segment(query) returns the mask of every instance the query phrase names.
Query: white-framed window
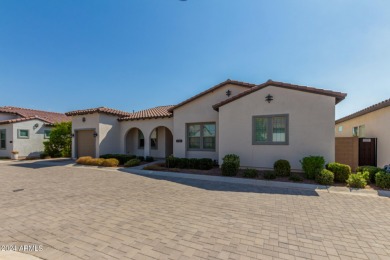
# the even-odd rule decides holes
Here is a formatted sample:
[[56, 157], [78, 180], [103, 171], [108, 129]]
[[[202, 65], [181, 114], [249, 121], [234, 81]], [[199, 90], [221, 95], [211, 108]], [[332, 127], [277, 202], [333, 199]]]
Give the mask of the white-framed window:
[[44, 139], [49, 139], [50, 137], [51, 130], [44, 130]]
[[356, 126], [352, 128], [352, 136], [361, 137], [365, 137], [365, 125], [359, 125], [361, 126]]
[[0, 129], [0, 149], [6, 149], [6, 130], [4, 129]]
[[17, 135], [19, 139], [29, 139], [29, 130], [27, 129], [18, 129], [17, 131]]
[[152, 131], [151, 135], [150, 140], [151, 149], [158, 149], [158, 129], [156, 128]]
[[141, 130], [138, 130], [138, 147], [139, 149], [143, 149], [145, 145], [144, 135], [143, 134]]
[[289, 121], [289, 117], [286, 113], [282, 115], [265, 115], [253, 116], [252, 129], [252, 145], [288, 145], [288, 141], [289, 133], [288, 129]]
[[193, 123], [187, 124], [187, 139], [188, 143], [187, 148], [189, 150], [198, 150], [215, 151], [216, 147], [216, 124], [213, 122], [209, 123]]
[[339, 132], [342, 132], [343, 130], [343, 126], [339, 126], [338, 129]]

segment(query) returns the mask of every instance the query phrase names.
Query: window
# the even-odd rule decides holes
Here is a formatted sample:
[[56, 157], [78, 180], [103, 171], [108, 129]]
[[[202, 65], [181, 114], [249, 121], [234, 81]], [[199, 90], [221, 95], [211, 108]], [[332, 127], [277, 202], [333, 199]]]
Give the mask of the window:
[[365, 135], [365, 125], [361, 125], [359, 126], [353, 127], [352, 132], [352, 136], [360, 137], [364, 137]]
[[29, 130], [23, 129], [18, 129], [18, 138], [21, 139], [28, 139], [29, 137]]
[[288, 115], [269, 115], [265, 116], [254, 116], [253, 119], [253, 137], [252, 137], [254, 145], [268, 145], [277, 144], [288, 145]]
[[0, 149], [6, 149], [6, 131], [5, 129], [1, 129], [0, 132]]
[[49, 139], [50, 137], [51, 130], [44, 130], [44, 139]]
[[150, 138], [151, 145], [151, 149], [158, 149], [158, 130], [157, 128], [153, 130], [151, 134], [151, 140]]
[[342, 132], [343, 130], [343, 126], [339, 126], [338, 129], [339, 132]]
[[138, 130], [138, 142], [139, 140], [138, 145], [138, 147], [143, 149], [144, 147], [144, 136], [141, 130]]
[[188, 149], [191, 150], [215, 150], [216, 144], [216, 127], [215, 123], [198, 123], [196, 124], [188, 124], [187, 127]]

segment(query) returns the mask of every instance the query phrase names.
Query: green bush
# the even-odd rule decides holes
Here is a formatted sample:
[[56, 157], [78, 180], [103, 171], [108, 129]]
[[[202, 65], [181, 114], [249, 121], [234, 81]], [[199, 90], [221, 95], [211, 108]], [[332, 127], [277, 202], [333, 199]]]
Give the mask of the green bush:
[[63, 122], [61, 123], [57, 123], [51, 131], [48, 141], [43, 142], [44, 146], [44, 153], [54, 158], [57, 157], [71, 157], [71, 148], [72, 140], [71, 133], [72, 126], [71, 122]]
[[316, 182], [322, 185], [332, 185], [334, 180], [334, 173], [326, 169], [323, 169], [321, 172], [317, 173], [316, 177], [315, 178]]
[[320, 156], [307, 156], [309, 157], [305, 157], [301, 160], [300, 161], [303, 170], [307, 179], [314, 179], [316, 175], [324, 169], [325, 161], [324, 157]]
[[233, 176], [237, 175], [239, 167], [240, 167], [240, 157], [234, 154], [229, 154], [224, 156], [222, 165], [221, 167], [222, 175], [227, 176]]
[[135, 158], [136, 159], [131, 159], [124, 164], [125, 167], [132, 167], [140, 165], [140, 161], [141, 162], [139, 159]]
[[274, 170], [277, 176], [290, 176], [291, 171], [291, 167], [289, 161], [285, 160], [277, 160], [274, 164]]
[[264, 179], [269, 179], [267, 180], [274, 179], [276, 178], [276, 175], [274, 171], [265, 171], [263, 175]]
[[[104, 159], [104, 162], [103, 160], [101, 166], [108, 167], [117, 167], [119, 164], [119, 160], [118, 160], [114, 158], [110, 158], [108, 159]], [[102, 159], [104, 158], [99, 158]]]
[[245, 169], [243, 172], [243, 177], [246, 178], [256, 178], [258, 175], [258, 171], [255, 169]]
[[345, 183], [351, 173], [351, 167], [348, 165], [343, 164], [334, 162], [335, 163], [330, 163], [326, 165], [326, 168], [330, 171], [334, 173], [334, 179], [336, 182], [340, 182]]
[[189, 163], [189, 159], [185, 158], [178, 158], [177, 166], [175, 167], [183, 169], [188, 168]]
[[193, 169], [199, 169], [199, 160], [196, 158], [191, 158], [189, 159], [188, 160], [188, 168]]
[[348, 186], [354, 188], [365, 188], [365, 187], [367, 184], [367, 180], [365, 180], [369, 178], [369, 175], [367, 171], [366, 174], [360, 173], [355, 174], [351, 174], [346, 182], [347, 182]]
[[48, 159], [52, 157], [48, 154], [44, 152], [45, 153], [41, 153], [40, 155], [40, 159]]
[[293, 176], [292, 174], [289, 178], [289, 180], [293, 181], [294, 182], [302, 182], [303, 180], [304, 179], [300, 176], [295, 174]]
[[179, 160], [180, 159], [171, 155], [166, 158], [166, 163], [165, 163], [167, 168], [176, 168]]
[[198, 159], [198, 168], [202, 170], [208, 170], [213, 168], [213, 160], [208, 158], [200, 158], [202, 159]]
[[375, 177], [377, 172], [381, 171], [381, 168], [380, 168], [373, 166], [358, 166], [356, 170], [357, 172], [361, 172], [368, 171], [369, 173], [369, 179], [371, 183], [375, 183], [376, 182], [376, 178]]
[[145, 161], [148, 162], [153, 162], [154, 160], [155, 159], [151, 156], [146, 156]]
[[381, 188], [386, 189], [390, 189], [390, 173], [387, 173], [383, 171], [380, 171], [376, 173], [375, 182], [376, 180], [376, 185]]
[[136, 158], [140, 160], [141, 162], [145, 161], [145, 157], [143, 156], [137, 156]]
[[100, 158], [108, 159], [113, 158], [118, 160], [120, 165], [123, 165], [128, 161], [137, 157], [135, 155], [119, 154], [103, 154], [105, 155], [101, 155]]

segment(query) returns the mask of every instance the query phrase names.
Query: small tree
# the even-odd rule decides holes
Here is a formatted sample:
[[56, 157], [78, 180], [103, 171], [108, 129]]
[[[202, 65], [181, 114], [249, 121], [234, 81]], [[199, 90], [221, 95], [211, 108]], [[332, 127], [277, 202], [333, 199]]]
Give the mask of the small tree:
[[44, 142], [44, 152], [50, 156], [53, 157], [71, 157], [71, 142], [72, 144], [71, 136], [71, 132], [72, 126], [71, 122], [63, 122], [61, 123], [57, 123], [54, 127], [50, 133], [50, 137], [49, 140]]

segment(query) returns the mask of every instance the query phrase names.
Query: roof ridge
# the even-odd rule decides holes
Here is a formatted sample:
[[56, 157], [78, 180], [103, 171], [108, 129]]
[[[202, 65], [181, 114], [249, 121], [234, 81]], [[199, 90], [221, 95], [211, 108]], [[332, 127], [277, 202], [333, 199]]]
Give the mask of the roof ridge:
[[43, 112], [48, 113], [59, 114], [64, 115], [64, 113], [56, 112], [49, 111], [47, 110], [43, 110], [35, 109], [27, 108], [12, 106], [2, 106], [4, 107], [0, 107], [0, 109], [17, 109], [31, 111]]

